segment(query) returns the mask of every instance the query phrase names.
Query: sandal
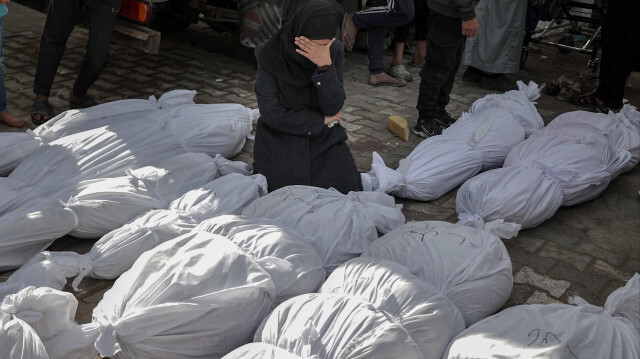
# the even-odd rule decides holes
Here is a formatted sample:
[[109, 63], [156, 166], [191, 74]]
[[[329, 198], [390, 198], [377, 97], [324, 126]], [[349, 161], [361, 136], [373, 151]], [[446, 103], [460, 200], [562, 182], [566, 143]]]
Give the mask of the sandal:
[[354, 15], [346, 13], [343, 18], [342, 26], [341, 30], [342, 34], [342, 39], [346, 48], [348, 52], [351, 52], [355, 43], [355, 33], [351, 33], [347, 25], [348, 19], [350, 15], [352, 16]]
[[589, 94], [581, 96], [577, 96], [570, 100], [570, 103], [577, 106], [590, 108], [597, 112], [604, 113], [608, 113], [609, 109], [605, 106], [599, 104], [596, 97], [594, 93]]
[[31, 119], [33, 124], [38, 126], [43, 124], [49, 120], [53, 117], [53, 110], [50, 104], [45, 100], [37, 100], [32, 104]]
[[72, 109], [79, 109], [91, 107], [98, 105], [98, 102], [92, 97], [88, 95], [85, 95], [81, 100], [79, 103], [73, 102], [71, 99], [69, 103], [69, 108]]

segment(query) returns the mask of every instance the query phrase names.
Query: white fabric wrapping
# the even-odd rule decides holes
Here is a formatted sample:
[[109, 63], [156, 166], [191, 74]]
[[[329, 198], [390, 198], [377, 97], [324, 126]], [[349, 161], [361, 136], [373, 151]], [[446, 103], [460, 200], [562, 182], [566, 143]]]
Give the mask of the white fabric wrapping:
[[640, 339], [634, 327], [639, 323], [632, 323], [628, 318], [618, 315], [617, 309], [633, 309], [636, 315], [640, 310], [638, 299], [640, 295], [640, 288], [638, 284], [638, 273], [629, 284], [613, 293], [617, 306], [608, 307], [606, 303], [604, 308], [590, 305], [583, 300], [578, 300], [578, 306], [562, 304], [536, 305], [521, 305], [507, 309], [472, 326], [458, 336], [450, 345], [444, 358], [454, 359], [511, 358], [540, 358], [563, 359], [592, 358], [616, 358], [635, 359], [640, 358]]
[[52, 358], [63, 358], [74, 357], [69, 353], [90, 352], [94, 344], [101, 356], [109, 357], [117, 354], [123, 358], [207, 358], [220, 357], [248, 341], [260, 322], [272, 308], [275, 295], [275, 286], [268, 273], [258, 264], [224, 237], [204, 232], [193, 232], [174, 239], [144, 253], [131, 268], [118, 279], [93, 311], [93, 323], [60, 335], [47, 342], [47, 348], [53, 348], [49, 353]]
[[45, 341], [77, 325], [74, 319], [76, 313], [78, 302], [72, 294], [63, 292], [45, 287], [27, 287], [16, 294], [10, 295], [4, 298], [0, 303], [0, 313], [9, 314], [18, 318], [31, 326], [41, 340]]
[[518, 90], [514, 90], [499, 94], [494, 94], [488, 95], [475, 101], [472, 105], [469, 112], [473, 113], [488, 108], [493, 108], [498, 107], [510, 112], [523, 128], [527, 137], [538, 130], [544, 127], [544, 122], [535, 107], [535, 102], [540, 96], [541, 89], [536, 83], [531, 82], [527, 85], [520, 81], [517, 81]]
[[35, 135], [44, 141], [50, 142], [69, 135], [122, 122], [128, 122], [132, 125], [131, 121], [149, 120], [154, 118], [146, 115], [154, 111], [161, 113], [163, 107], [172, 107], [195, 104], [194, 99], [197, 91], [189, 90], [174, 90], [163, 94], [158, 100], [152, 95], [148, 100], [140, 99], [127, 99], [114, 101], [83, 109], [65, 111], [39, 126], [34, 131]]
[[[488, 171], [472, 178], [463, 184], [457, 192], [456, 201], [456, 210], [460, 219], [458, 223], [482, 229], [489, 223], [502, 220], [504, 225], [513, 223], [525, 228], [535, 227], [553, 215], [563, 203], [563, 193], [559, 183], [558, 175], [550, 169], [529, 168], [517, 166], [512, 166]], [[511, 235], [500, 236], [507, 239], [517, 235], [519, 228]]]
[[570, 112], [560, 115], [548, 124], [547, 128], [560, 128], [568, 126], [579, 126], [589, 131], [595, 131], [604, 135], [610, 141], [611, 145], [619, 150], [625, 150], [631, 152], [631, 159], [623, 169], [623, 172], [627, 172], [637, 165], [640, 160], [640, 112], [635, 110], [630, 105], [626, 105], [616, 114], [604, 114], [582, 111], [578, 111]]
[[29, 260], [32, 256], [48, 247], [56, 239], [68, 233], [78, 225], [78, 219], [74, 212], [61, 202], [41, 197], [27, 202], [21, 207], [0, 216], [0, 271], [15, 269]]
[[0, 357], [5, 358], [19, 358], [42, 359], [50, 359], [41, 340], [32, 328], [26, 323], [20, 319], [12, 315], [0, 312], [0, 339]]
[[251, 257], [267, 271], [271, 276], [276, 288], [276, 305], [292, 297], [307, 293], [316, 292], [323, 282], [326, 276], [322, 259], [315, 249], [293, 230], [277, 224], [274, 220], [266, 218], [250, 218], [233, 215], [226, 215], [202, 221], [193, 231], [203, 231], [224, 236], [237, 245], [240, 250]]
[[610, 182], [612, 172], [618, 172], [631, 157], [627, 151], [617, 152], [609, 144], [602, 134], [593, 133], [586, 137], [576, 139], [566, 136], [559, 135], [551, 136], [540, 135], [536, 133], [525, 141], [515, 146], [505, 160], [504, 167], [515, 166], [521, 166], [531, 168], [537, 168], [558, 173], [555, 177], [563, 192], [563, 205], [568, 206], [591, 200], [601, 194]]
[[200, 188], [188, 192], [179, 198], [171, 202], [169, 206], [169, 210], [174, 210], [187, 212], [192, 216], [201, 220], [227, 214], [239, 214], [251, 203], [255, 200], [267, 194], [268, 190], [266, 178], [260, 174], [248, 176], [243, 173], [230, 173], [204, 185]]
[[189, 191], [199, 187], [219, 176], [216, 164], [217, 160], [201, 153], [185, 153], [162, 161], [155, 166], [149, 166], [127, 171], [126, 176], [111, 178], [82, 181], [67, 200], [67, 195], [58, 194], [67, 202], [69, 207], [76, 213], [79, 219], [78, 226], [69, 233], [77, 238], [98, 238], [115, 229], [151, 209], [168, 209], [169, 203]]
[[[523, 128], [518, 121], [516, 121], [513, 114], [498, 107], [488, 107], [472, 113], [463, 113], [461, 117], [450, 127], [443, 131], [442, 136], [464, 140], [467, 146], [470, 146], [481, 154], [482, 162], [482, 171], [484, 171], [502, 166], [505, 158], [513, 146], [521, 142], [525, 139], [525, 133]], [[458, 184], [464, 181], [457, 181]]]
[[255, 342], [244, 345], [224, 356], [223, 359], [308, 359], [293, 354], [286, 350], [272, 345], [259, 342]]
[[[20, 198], [24, 201], [37, 196], [48, 196], [53, 193], [75, 187], [79, 182], [99, 178], [107, 178], [123, 176], [128, 169], [153, 165], [164, 159], [188, 152], [201, 152], [213, 156], [219, 154], [226, 158], [231, 158], [240, 150], [252, 128], [252, 117], [250, 109], [238, 104], [208, 105], [191, 105], [168, 106], [141, 114], [136, 112], [130, 114], [130, 121], [119, 121], [115, 123], [63, 136], [40, 147], [15, 168], [9, 177], [23, 182], [32, 188]], [[0, 208], [3, 208], [4, 196], [0, 196]]]
[[302, 358], [385, 359], [390, 358], [423, 359], [421, 351], [408, 332], [384, 313], [365, 301], [339, 294], [305, 294], [286, 301], [277, 307], [264, 321], [256, 333], [254, 340], [283, 348]]
[[[509, 112], [496, 104], [509, 100], [510, 96], [490, 101], [472, 113], [465, 113], [450, 127], [439, 136], [431, 137], [423, 141], [405, 158], [401, 160], [397, 171], [387, 167], [381, 157], [374, 151], [371, 172], [361, 174], [364, 190], [390, 193], [399, 197], [425, 201], [437, 199], [481, 171], [500, 167], [511, 148], [525, 139], [525, 131], [522, 124], [516, 119], [517, 103], [522, 106], [519, 112], [533, 110], [539, 119], [537, 112], [529, 100], [508, 105]], [[515, 99], [522, 100], [522, 94], [516, 90]], [[530, 125], [530, 129], [543, 127]]]
[[232, 173], [216, 179], [199, 188], [186, 193], [171, 204], [182, 209], [158, 210], [151, 210], [130, 222], [106, 234], [96, 242], [89, 252], [82, 255], [72, 252], [45, 252], [37, 255], [24, 265], [4, 283], [0, 283], [0, 297], [31, 285], [36, 286], [46, 286], [61, 290], [67, 282], [66, 278], [77, 276], [72, 285], [75, 290], [85, 276], [102, 279], [114, 279], [130, 268], [138, 257], [146, 251], [160, 244], [189, 232], [202, 220], [224, 214], [238, 214], [255, 199], [266, 193], [267, 189], [266, 179], [261, 175], [246, 176], [238, 173]]
[[[450, 341], [465, 328], [463, 316], [455, 305], [444, 295], [430, 284], [410, 273], [406, 266], [387, 260], [372, 258], [354, 258], [337, 268], [322, 286], [320, 293], [339, 294], [371, 304], [376, 309], [384, 313], [398, 325], [405, 329], [420, 350], [424, 359], [440, 359]], [[403, 358], [401, 351], [394, 357]]]
[[[371, 170], [368, 174], [361, 174], [362, 177], [369, 176], [371, 180], [363, 179], [363, 183], [371, 182], [376, 184], [370, 190], [388, 193], [399, 197], [425, 201], [437, 199], [448, 192], [467, 179], [478, 173], [482, 166], [482, 159], [481, 154], [460, 140], [448, 138], [443, 136], [435, 136], [422, 141], [407, 157], [401, 160], [397, 170], [386, 167], [381, 157], [374, 151]], [[370, 189], [363, 186], [365, 190]]]
[[296, 231], [312, 244], [321, 256], [328, 273], [347, 260], [360, 255], [378, 236], [377, 231], [386, 233], [403, 224], [405, 219], [401, 211], [401, 205], [396, 205], [394, 198], [384, 193], [366, 192], [350, 192], [347, 196], [333, 189], [325, 189], [307, 186], [286, 186], [256, 200], [243, 211], [242, 215], [248, 217], [265, 217], [273, 219], [277, 222]]
[[505, 246], [497, 236], [486, 231], [474, 229], [467, 226], [438, 221], [410, 222], [379, 238], [361, 256], [392, 260], [407, 267], [411, 273], [422, 279], [439, 290], [458, 307], [468, 326], [494, 313], [506, 302], [511, 293], [513, 282], [511, 261]]
[[17, 167], [19, 163], [27, 157], [43, 144], [43, 141], [38, 137], [34, 135], [33, 131], [28, 130], [25, 132], [6, 132], [0, 133], [0, 176], [6, 176]]

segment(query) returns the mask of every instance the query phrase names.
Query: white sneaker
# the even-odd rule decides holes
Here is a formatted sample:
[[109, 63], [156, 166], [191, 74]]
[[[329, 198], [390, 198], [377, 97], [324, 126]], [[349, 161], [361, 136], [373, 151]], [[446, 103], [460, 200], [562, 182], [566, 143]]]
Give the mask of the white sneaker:
[[404, 80], [409, 82], [413, 80], [411, 73], [405, 68], [404, 63], [399, 65], [389, 67], [387, 73], [392, 76], [397, 78], [404, 79]]

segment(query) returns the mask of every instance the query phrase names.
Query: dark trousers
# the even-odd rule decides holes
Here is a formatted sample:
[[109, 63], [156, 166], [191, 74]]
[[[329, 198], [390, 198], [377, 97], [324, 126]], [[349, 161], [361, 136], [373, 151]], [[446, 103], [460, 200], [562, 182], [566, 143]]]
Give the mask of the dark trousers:
[[384, 42], [387, 30], [386, 28], [400, 26], [409, 23], [414, 17], [415, 10], [413, 0], [372, 0], [370, 8], [355, 13], [353, 17], [353, 21], [358, 30], [367, 30], [367, 51], [369, 62], [369, 72], [372, 74], [378, 74], [384, 72]]
[[426, 0], [414, 0], [415, 14], [414, 20], [404, 25], [398, 26], [394, 35], [394, 42], [399, 43], [406, 43], [411, 26], [413, 23], [415, 26], [415, 30], [414, 41], [422, 41], [427, 40], [428, 24], [428, 19], [429, 9]]
[[637, 21], [637, 17], [640, 12], [640, 0], [616, 0], [608, 2], [608, 8], [602, 29], [602, 49], [600, 73], [600, 82], [595, 96], [603, 100], [605, 106], [616, 109], [621, 107], [626, 79], [630, 73], [635, 61], [640, 61], [640, 32]]
[[445, 112], [445, 107], [449, 102], [451, 92], [456, 74], [460, 64], [466, 38], [462, 33], [462, 26], [461, 19], [449, 17], [431, 10], [429, 14], [428, 49], [426, 58], [420, 74], [421, 80], [417, 105], [419, 113], [419, 118], [429, 118]]
[[38, 95], [49, 95], [59, 65], [65, 50], [67, 41], [83, 10], [85, 7], [88, 19], [89, 37], [86, 48], [86, 53], [79, 73], [73, 87], [74, 94], [79, 97], [83, 97], [87, 92], [89, 88], [97, 79], [107, 63], [109, 55], [109, 46], [118, 11], [121, 5], [121, 0], [64, 0], [60, 1], [51, 1], [40, 44], [34, 84], [34, 92]]

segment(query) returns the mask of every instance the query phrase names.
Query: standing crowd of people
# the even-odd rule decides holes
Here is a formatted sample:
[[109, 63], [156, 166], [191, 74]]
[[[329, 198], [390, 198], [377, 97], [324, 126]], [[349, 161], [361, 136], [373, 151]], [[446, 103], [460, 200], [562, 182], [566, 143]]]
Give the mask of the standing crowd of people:
[[[341, 111], [346, 98], [343, 81], [345, 52], [353, 50], [358, 32], [367, 32], [368, 84], [374, 86], [404, 86], [414, 78], [404, 66], [403, 55], [410, 28], [415, 25], [415, 52], [409, 66], [421, 67], [417, 101], [418, 119], [410, 132], [424, 138], [439, 134], [456, 121], [446, 109], [460, 64], [468, 65], [461, 79], [491, 90], [506, 91], [518, 88], [505, 75], [518, 72], [528, 8], [533, 0], [386, 0], [368, 0], [364, 9], [348, 14], [337, 0], [286, 0], [296, 2], [295, 12], [270, 39], [256, 47], [257, 71], [255, 91], [261, 115], [257, 125], [254, 149], [254, 170], [267, 178], [270, 191], [289, 185], [309, 185], [327, 188], [332, 187], [344, 193], [362, 188], [358, 171], [346, 142], [347, 134], [341, 123]], [[107, 64], [111, 38], [121, 0], [71, 0], [51, 3], [41, 39], [34, 84], [35, 99], [31, 110], [31, 122], [38, 126], [55, 116], [48, 99], [68, 39], [82, 10], [87, 14], [89, 34], [84, 60], [69, 96], [69, 108], [85, 108], [98, 104], [87, 92]], [[573, 104], [590, 107], [599, 112], [617, 111], [621, 108], [625, 81], [640, 50], [640, 34], [631, 17], [640, 10], [640, 2], [633, 0], [610, 1], [602, 33], [603, 49], [599, 88], [595, 93], [575, 98]], [[13, 127], [24, 127], [26, 122], [15, 117], [6, 109], [6, 91], [0, 66], [0, 122]], [[392, 62], [385, 70], [384, 60], [385, 38], [389, 27], [396, 27]], [[2, 29], [2, 18], [6, 13], [8, 0], [0, 0], [0, 34]], [[0, 61], [2, 56], [0, 35]]]

